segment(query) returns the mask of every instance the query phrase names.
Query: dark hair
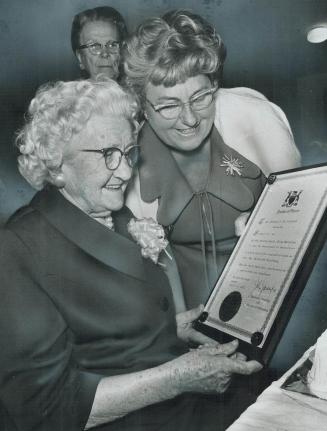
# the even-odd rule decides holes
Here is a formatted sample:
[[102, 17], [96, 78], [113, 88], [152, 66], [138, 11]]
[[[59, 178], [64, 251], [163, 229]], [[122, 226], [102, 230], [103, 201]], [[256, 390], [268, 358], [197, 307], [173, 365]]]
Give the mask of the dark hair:
[[184, 82], [187, 78], [201, 74], [208, 76], [212, 82], [220, 83], [224, 61], [226, 56], [226, 50], [221, 38], [212, 25], [199, 15], [183, 10], [172, 10], [160, 18], [152, 18], [140, 25], [132, 36], [128, 38], [123, 49], [123, 59], [126, 82], [140, 97], [143, 103], [145, 86], [150, 82], [154, 85], [174, 86], [177, 82]]
[[72, 23], [71, 34], [71, 45], [75, 54], [80, 44], [80, 34], [84, 26], [87, 22], [100, 21], [106, 21], [114, 24], [117, 28], [120, 40], [124, 40], [127, 35], [127, 28], [124, 20], [121, 14], [115, 9], [111, 7], [105, 6], [101, 6], [83, 11], [75, 15]]

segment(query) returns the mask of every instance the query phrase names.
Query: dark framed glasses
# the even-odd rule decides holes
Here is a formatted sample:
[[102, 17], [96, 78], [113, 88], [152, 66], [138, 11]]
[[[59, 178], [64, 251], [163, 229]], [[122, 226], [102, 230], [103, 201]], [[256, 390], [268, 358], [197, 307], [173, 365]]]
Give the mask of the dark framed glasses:
[[122, 150], [116, 147], [111, 147], [100, 149], [84, 149], [80, 151], [85, 152], [90, 152], [99, 153], [103, 155], [107, 168], [111, 170], [116, 170], [119, 166], [121, 162], [122, 157], [124, 156], [129, 166], [132, 168], [136, 165], [139, 159], [140, 155], [140, 145], [134, 145], [129, 147], [126, 151], [122, 151]]
[[101, 55], [104, 49], [107, 54], [115, 54], [119, 53], [120, 49], [120, 42], [116, 41], [109, 41], [104, 44], [102, 44], [98, 42], [91, 42], [79, 46], [78, 49], [88, 49], [91, 54], [94, 55]]

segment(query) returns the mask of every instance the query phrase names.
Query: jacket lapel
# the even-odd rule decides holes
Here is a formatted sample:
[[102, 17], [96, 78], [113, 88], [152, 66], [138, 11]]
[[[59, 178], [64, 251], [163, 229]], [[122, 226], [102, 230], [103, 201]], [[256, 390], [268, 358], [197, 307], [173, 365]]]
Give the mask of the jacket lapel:
[[[214, 126], [212, 133], [211, 140], [211, 153], [210, 172], [207, 191], [216, 197], [239, 211], [246, 211], [252, 208], [255, 199], [253, 194], [246, 184], [245, 179], [255, 179], [261, 177], [261, 171], [257, 166], [245, 158], [236, 151], [226, 145]], [[240, 169], [241, 175], [236, 173], [227, 175], [226, 166], [221, 166], [224, 157], [236, 159], [243, 167]]]
[[159, 198], [159, 204], [157, 216], [158, 222], [165, 226], [172, 224], [177, 218], [192, 198], [193, 194], [192, 190], [180, 170], [175, 160], [167, 147], [157, 136], [148, 124], [145, 124], [141, 132], [140, 140], [142, 148], [141, 149], [140, 179], [141, 191], [141, 197], [146, 202], [151, 202]]
[[[36, 194], [31, 203], [31, 206], [41, 213], [47, 220], [52, 225], [65, 236], [68, 240], [72, 242], [87, 253], [104, 264], [138, 279], [144, 280], [145, 277], [142, 259], [139, 246], [131, 240], [114, 231], [112, 231], [105, 226], [94, 220], [63, 197], [59, 191], [51, 187]], [[119, 213], [115, 217], [120, 220]], [[123, 217], [127, 220], [126, 212]]]
[[[179, 168], [168, 147], [158, 138], [149, 125], [145, 124], [140, 134], [141, 149], [140, 180], [142, 199], [146, 202], [152, 202], [158, 198], [159, 204], [157, 218], [158, 222], [165, 226], [173, 224], [190, 201], [194, 193]], [[254, 205], [254, 196], [243, 179], [254, 179], [260, 177], [261, 171], [257, 166], [226, 145], [215, 127], [213, 127], [211, 138], [211, 153], [210, 170], [207, 191], [229, 205], [241, 211], [248, 211]], [[227, 175], [226, 167], [221, 167], [223, 156], [237, 158], [242, 164], [241, 175]]]

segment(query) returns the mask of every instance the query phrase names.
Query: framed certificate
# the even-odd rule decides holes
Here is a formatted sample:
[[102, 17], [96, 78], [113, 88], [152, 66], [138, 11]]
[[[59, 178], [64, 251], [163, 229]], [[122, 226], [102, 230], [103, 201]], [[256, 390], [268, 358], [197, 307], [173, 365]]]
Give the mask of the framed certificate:
[[271, 174], [263, 191], [249, 219], [245, 230], [235, 247], [205, 306], [204, 312], [195, 324], [197, 329], [217, 340], [223, 342], [236, 338], [240, 341], [239, 349], [249, 357], [256, 359], [265, 364], [269, 362], [296, 303], [304, 287], [327, 236], [327, 163], [310, 167]]

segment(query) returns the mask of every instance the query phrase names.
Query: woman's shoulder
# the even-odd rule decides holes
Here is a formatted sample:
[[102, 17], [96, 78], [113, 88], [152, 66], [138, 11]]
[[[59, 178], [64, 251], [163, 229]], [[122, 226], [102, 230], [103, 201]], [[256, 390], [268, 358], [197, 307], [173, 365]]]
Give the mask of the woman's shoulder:
[[6, 278], [11, 271], [19, 272], [21, 268], [29, 268], [28, 271], [36, 274], [35, 268], [37, 267], [37, 258], [40, 254], [37, 246], [37, 242], [42, 229], [38, 214], [28, 204], [26, 206], [19, 208], [0, 229], [0, 266], [7, 270], [3, 274]]
[[22, 224], [28, 220], [32, 219], [33, 220], [36, 216], [35, 210], [28, 204], [19, 208], [10, 216], [5, 224], [5, 227], [8, 227], [13, 228]]
[[268, 100], [263, 94], [256, 90], [246, 87], [236, 87], [234, 88], [220, 88], [218, 91], [218, 96], [219, 98], [230, 99], [235, 101], [235, 99], [243, 100], [245, 102], [243, 103], [254, 101], [268, 101]]
[[276, 171], [298, 167], [300, 164], [300, 154], [294, 142], [292, 132], [285, 114], [280, 107], [268, 100], [264, 95], [257, 91], [249, 88], [240, 87], [230, 89], [222, 88], [218, 90], [216, 105], [215, 125], [223, 138], [225, 143], [259, 166], [266, 176]]
[[247, 118], [247, 121], [252, 118], [256, 119], [258, 115], [260, 116], [264, 115], [272, 121], [277, 120], [281, 121], [286, 128], [291, 131], [288, 121], [283, 111], [279, 106], [272, 102], [264, 95], [258, 91], [247, 87], [237, 87], [235, 88], [219, 88], [217, 96], [217, 110], [223, 115], [225, 110], [227, 112], [233, 110], [235, 118], [241, 116]]
[[258, 91], [247, 87], [236, 87], [234, 88], [220, 88], [218, 91], [216, 106], [216, 121], [218, 116], [222, 122], [222, 120], [226, 121], [226, 116], [231, 121], [236, 121], [240, 124], [242, 124], [248, 128], [252, 127], [254, 130], [258, 130], [258, 124], [260, 120], [264, 122], [266, 126], [268, 125], [273, 128], [278, 128], [287, 133], [292, 140], [293, 137], [290, 125], [284, 112], [279, 106], [271, 101], [264, 95]]
[[18, 236], [20, 232], [30, 232], [36, 230], [40, 232], [40, 228], [42, 227], [42, 218], [40, 217], [40, 213], [33, 208], [30, 203], [19, 208], [11, 215], [7, 221], [4, 226], [4, 230], [9, 230], [16, 233]]
[[56, 232], [50, 228], [49, 224], [45, 217], [29, 203], [28, 204], [17, 209], [9, 218], [2, 228], [2, 234], [1, 234], [3, 243], [5, 243], [4, 247], [9, 247], [16, 250], [17, 253], [19, 249], [23, 252], [23, 250], [29, 250], [32, 254], [41, 252], [41, 245], [48, 243], [52, 243], [52, 240]]

